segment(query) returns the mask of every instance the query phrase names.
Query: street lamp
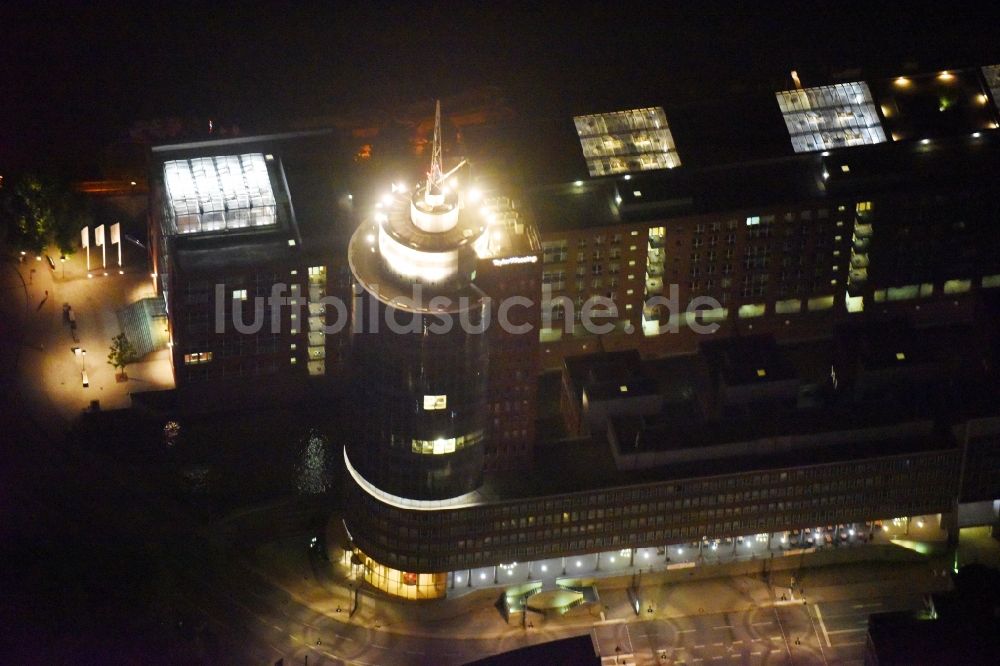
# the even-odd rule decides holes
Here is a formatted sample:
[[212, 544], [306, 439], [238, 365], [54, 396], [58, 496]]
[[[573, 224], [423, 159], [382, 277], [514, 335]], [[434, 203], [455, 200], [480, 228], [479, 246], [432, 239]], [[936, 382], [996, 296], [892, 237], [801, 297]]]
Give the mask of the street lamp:
[[80, 355], [81, 359], [81, 372], [82, 384], [83, 388], [89, 387], [89, 378], [87, 374], [85, 364], [85, 360], [86, 350], [78, 348], [74, 348], [74, 351]]

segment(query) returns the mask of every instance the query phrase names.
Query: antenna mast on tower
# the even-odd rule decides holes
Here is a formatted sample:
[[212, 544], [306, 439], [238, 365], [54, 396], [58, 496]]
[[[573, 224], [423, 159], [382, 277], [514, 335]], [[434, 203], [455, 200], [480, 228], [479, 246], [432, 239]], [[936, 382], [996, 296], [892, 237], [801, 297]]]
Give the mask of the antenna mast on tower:
[[436, 191], [442, 178], [443, 171], [442, 164], [441, 129], [440, 100], [436, 100], [434, 132], [432, 150], [432, 158], [427, 186], [429, 193], [432, 189]]

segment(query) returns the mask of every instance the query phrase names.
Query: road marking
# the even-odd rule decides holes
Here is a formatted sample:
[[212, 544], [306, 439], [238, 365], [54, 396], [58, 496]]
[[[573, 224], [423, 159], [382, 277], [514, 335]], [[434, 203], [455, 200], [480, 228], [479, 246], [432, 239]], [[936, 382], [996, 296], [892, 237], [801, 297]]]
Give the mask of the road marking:
[[867, 627], [859, 627], [861, 628], [845, 629], [829, 631], [828, 633], [832, 635], [846, 633], [858, 632], [867, 631]]
[[728, 625], [724, 625], [712, 627], [713, 630], [731, 629], [732, 627], [733, 626], [726, 624]]
[[769, 638], [771, 639], [769, 640], [776, 641], [781, 641], [783, 640], [783, 636], [773, 636]]
[[715, 647], [720, 647], [724, 645], [724, 643], [722, 642], [717, 642], [712, 644]]
[[821, 613], [820, 608], [818, 604], [814, 606], [819, 624], [821, 630], [828, 647], [832, 647], [831, 641]]
[[851, 607], [857, 609], [872, 607], [883, 606], [882, 602], [873, 602], [875, 603], [861, 604], [856, 604]]
[[738, 644], [742, 644], [743, 641], [739, 639], [735, 640], [733, 640], [732, 643], [734, 645]]
[[706, 647], [705, 646], [705, 644], [700, 644], [702, 645], [694, 645], [694, 648], [698, 648], [698, 649]]
[[683, 630], [678, 630], [679, 633], [693, 633], [697, 631], [696, 629], [681, 629]]
[[761, 621], [759, 622], [754, 622], [753, 621], [752, 626], [757, 626], [772, 625], [775, 623], [771, 621]]

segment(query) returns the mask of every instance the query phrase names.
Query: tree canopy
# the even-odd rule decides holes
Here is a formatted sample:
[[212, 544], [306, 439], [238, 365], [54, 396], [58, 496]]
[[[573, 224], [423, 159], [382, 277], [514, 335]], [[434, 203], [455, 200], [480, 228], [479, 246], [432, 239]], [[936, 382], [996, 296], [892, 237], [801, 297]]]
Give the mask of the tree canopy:
[[72, 191], [67, 184], [54, 177], [24, 174], [10, 183], [5, 182], [0, 194], [0, 236], [13, 249], [40, 254], [49, 243], [56, 245], [63, 255], [72, 254], [76, 245], [80, 229], [89, 224], [92, 218], [88, 203], [83, 196]]

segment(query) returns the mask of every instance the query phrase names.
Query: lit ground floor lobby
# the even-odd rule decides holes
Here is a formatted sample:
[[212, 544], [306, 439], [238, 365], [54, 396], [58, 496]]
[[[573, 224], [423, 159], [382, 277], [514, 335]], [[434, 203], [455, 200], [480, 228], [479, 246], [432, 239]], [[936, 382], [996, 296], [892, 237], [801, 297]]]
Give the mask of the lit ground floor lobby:
[[578, 581], [623, 576], [634, 576], [666, 571], [800, 555], [836, 549], [863, 548], [870, 544], [879, 545], [894, 544], [926, 553], [933, 544], [946, 544], [948, 535], [942, 527], [940, 514], [839, 525], [816, 526], [775, 533], [752, 534], [733, 538], [710, 539], [655, 547], [633, 548], [565, 556], [437, 573], [414, 573], [400, 571], [380, 564], [357, 549], [344, 551], [339, 562], [351, 570], [351, 576], [391, 596], [414, 600], [458, 597], [477, 589], [529, 586], [534, 593], [580, 585]]

